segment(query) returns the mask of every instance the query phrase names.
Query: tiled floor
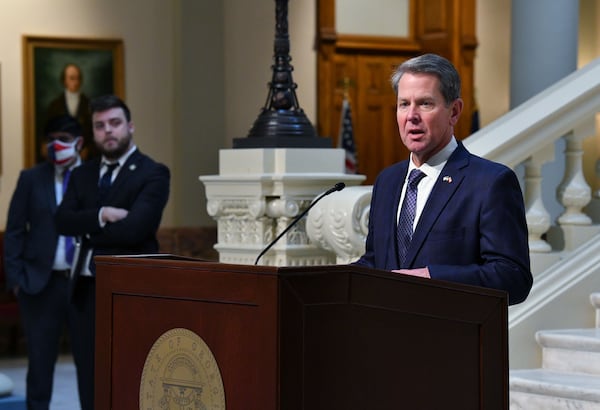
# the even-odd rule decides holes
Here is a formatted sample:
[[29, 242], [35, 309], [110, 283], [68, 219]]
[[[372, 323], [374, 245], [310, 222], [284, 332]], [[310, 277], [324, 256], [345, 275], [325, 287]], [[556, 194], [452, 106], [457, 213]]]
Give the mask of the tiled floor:
[[[68, 355], [65, 355], [60, 357], [56, 366], [52, 400], [49, 410], [80, 410], [79, 406], [75, 368], [73, 364], [72, 357]], [[25, 395], [25, 383], [27, 360], [26, 358], [11, 358], [9, 359], [0, 359], [0, 372], [9, 377], [15, 385], [13, 394], [23, 396]]]

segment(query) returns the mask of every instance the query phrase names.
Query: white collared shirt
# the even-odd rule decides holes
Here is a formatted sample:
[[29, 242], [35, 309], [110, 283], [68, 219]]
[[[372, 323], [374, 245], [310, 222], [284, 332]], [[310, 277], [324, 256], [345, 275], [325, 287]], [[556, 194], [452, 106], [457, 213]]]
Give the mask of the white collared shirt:
[[72, 92], [68, 90], [65, 89], [65, 99], [67, 107], [67, 109], [69, 113], [72, 117], [77, 117], [77, 110], [79, 105], [80, 99], [80, 93], [78, 92]]
[[[131, 148], [122, 156], [117, 160], [119, 165], [113, 170], [111, 178], [111, 184], [115, 180], [122, 167], [131, 155], [137, 148], [134, 143]], [[100, 169], [99, 180], [100, 180], [107, 170], [107, 164], [116, 162], [114, 161], [110, 161], [103, 156], [101, 160], [101, 165]]]
[[[447, 145], [439, 152], [429, 159], [426, 163], [422, 164], [419, 168], [426, 176], [422, 178], [418, 185], [416, 209], [413, 230], [416, 226], [434, 185], [438, 178], [448, 159], [457, 147], [458, 145], [454, 135]], [[412, 160], [412, 153], [411, 153], [408, 170], [403, 186], [399, 204], [398, 203], [396, 222], [398, 222], [402, 204], [405, 194], [409, 175], [412, 170], [417, 168]]]

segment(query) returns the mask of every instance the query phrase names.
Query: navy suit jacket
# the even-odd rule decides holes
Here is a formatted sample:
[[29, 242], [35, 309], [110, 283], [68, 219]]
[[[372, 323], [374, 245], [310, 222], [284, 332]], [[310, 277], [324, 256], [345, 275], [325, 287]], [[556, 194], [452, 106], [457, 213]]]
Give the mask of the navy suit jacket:
[[[433, 188], [417, 224], [406, 257], [405, 269], [428, 267], [432, 278], [508, 291], [510, 304], [520, 303], [527, 297], [533, 282], [530, 267], [527, 229], [522, 192], [514, 172], [506, 166], [473, 155], [459, 142], [458, 146], [449, 158]], [[399, 269], [396, 235], [397, 214], [402, 187], [408, 170], [408, 160], [387, 167], [377, 178], [373, 188], [368, 232], [365, 254], [355, 263], [377, 269], [390, 270]]]
[[8, 289], [18, 285], [21, 290], [28, 294], [36, 294], [45, 288], [50, 278], [59, 236], [54, 221], [54, 215], [57, 208], [55, 192], [55, 166], [47, 161], [32, 168], [21, 171], [9, 208], [4, 238], [5, 269]]
[[[100, 159], [96, 158], [75, 169], [71, 175], [67, 191], [56, 213], [56, 221], [58, 229], [61, 234], [73, 236], [85, 236], [94, 250], [94, 255], [111, 255], [157, 253], [159, 249], [156, 233], [159, 227], [163, 211], [169, 197], [170, 175], [169, 169], [164, 165], [156, 162], [137, 150], [132, 153], [123, 166], [112, 184], [104, 201], [100, 203], [98, 186], [100, 167]], [[102, 228], [99, 223], [98, 214], [101, 206], [110, 206], [127, 209], [129, 212], [127, 217], [115, 223], [108, 223]]]

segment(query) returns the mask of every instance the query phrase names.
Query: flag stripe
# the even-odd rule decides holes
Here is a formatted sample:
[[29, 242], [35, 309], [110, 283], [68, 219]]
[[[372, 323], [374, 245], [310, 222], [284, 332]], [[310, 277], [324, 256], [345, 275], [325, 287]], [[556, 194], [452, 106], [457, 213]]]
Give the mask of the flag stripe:
[[340, 128], [340, 132], [338, 140], [338, 145], [345, 150], [345, 172], [349, 174], [356, 174], [358, 171], [358, 165], [356, 149], [356, 145], [354, 140], [352, 120], [350, 102], [344, 97], [342, 108]]

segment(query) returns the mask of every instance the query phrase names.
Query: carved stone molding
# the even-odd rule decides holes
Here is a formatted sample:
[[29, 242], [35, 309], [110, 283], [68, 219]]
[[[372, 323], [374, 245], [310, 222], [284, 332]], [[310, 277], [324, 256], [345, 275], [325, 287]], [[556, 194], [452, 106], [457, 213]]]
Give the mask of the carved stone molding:
[[324, 249], [334, 252], [337, 256], [336, 263], [341, 264], [352, 262], [364, 253], [366, 236], [368, 232], [368, 223], [372, 186], [356, 186], [347, 188], [340, 192], [325, 198], [310, 211], [308, 215], [306, 231], [311, 241], [317, 244]]
[[[348, 175], [343, 172], [345, 156], [343, 149], [322, 149], [266, 148], [254, 149], [221, 150], [220, 155], [220, 174], [215, 176], [203, 176], [199, 179], [205, 184], [207, 199], [207, 213], [217, 221], [218, 240], [215, 246], [220, 262], [243, 264], [254, 264], [258, 255], [303, 212], [307, 209], [316, 197], [340, 181], [349, 186], [361, 184], [365, 177], [361, 175]], [[302, 218], [274, 245], [259, 260], [260, 264], [279, 266], [304, 266], [336, 263], [336, 255], [331, 251], [320, 247], [309, 239], [306, 230], [306, 219]], [[339, 195], [342, 191], [328, 196], [334, 197]]]

